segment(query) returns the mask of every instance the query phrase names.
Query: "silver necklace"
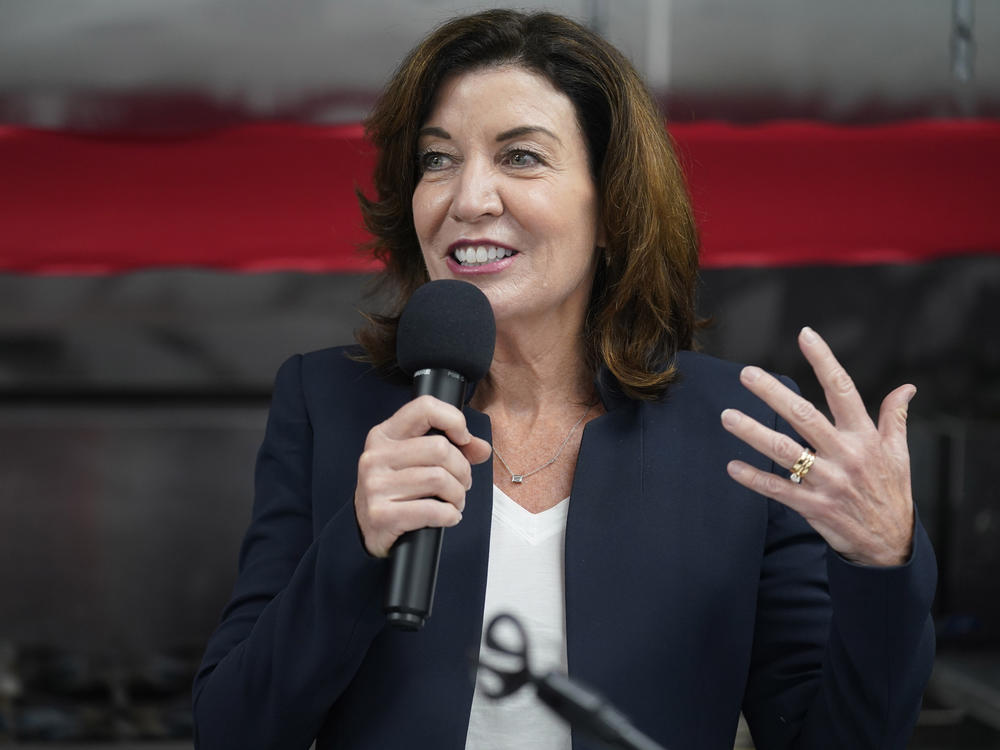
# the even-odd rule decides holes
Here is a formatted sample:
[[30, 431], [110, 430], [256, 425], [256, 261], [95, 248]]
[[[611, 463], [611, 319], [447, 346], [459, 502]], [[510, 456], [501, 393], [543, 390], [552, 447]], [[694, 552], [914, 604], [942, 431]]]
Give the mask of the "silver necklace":
[[511, 482], [518, 484], [523, 483], [526, 478], [546, 468], [551, 465], [558, 459], [570, 438], [575, 431], [591, 411], [593, 404], [591, 404], [584, 413], [571, 428], [553, 457], [544, 463], [532, 470], [521, 474], [515, 473], [506, 463], [494, 444], [493, 452], [499, 460], [507, 472], [511, 474]]

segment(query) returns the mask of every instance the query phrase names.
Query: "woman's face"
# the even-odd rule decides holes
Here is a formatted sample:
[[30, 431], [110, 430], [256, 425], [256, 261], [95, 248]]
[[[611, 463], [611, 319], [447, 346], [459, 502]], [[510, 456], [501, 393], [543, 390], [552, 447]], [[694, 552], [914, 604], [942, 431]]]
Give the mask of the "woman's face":
[[541, 76], [520, 67], [503, 66], [459, 74], [441, 84], [432, 110], [420, 132], [418, 154], [421, 175], [412, 199], [415, 226], [430, 279], [457, 278], [476, 284], [489, 298], [499, 325], [509, 322], [545, 321], [546, 325], [581, 326], [591, 290], [598, 246], [604, 244], [599, 225], [597, 191], [590, 173], [587, 149], [571, 100]]

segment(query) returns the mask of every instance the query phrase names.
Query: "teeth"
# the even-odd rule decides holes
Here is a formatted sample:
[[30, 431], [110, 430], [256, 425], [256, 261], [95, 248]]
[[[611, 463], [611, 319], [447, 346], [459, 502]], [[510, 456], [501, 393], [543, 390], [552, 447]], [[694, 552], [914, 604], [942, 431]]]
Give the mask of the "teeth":
[[513, 255], [514, 251], [506, 248], [502, 248], [495, 246], [481, 245], [479, 246], [471, 246], [459, 248], [453, 253], [455, 258], [461, 265], [476, 265], [491, 262]]

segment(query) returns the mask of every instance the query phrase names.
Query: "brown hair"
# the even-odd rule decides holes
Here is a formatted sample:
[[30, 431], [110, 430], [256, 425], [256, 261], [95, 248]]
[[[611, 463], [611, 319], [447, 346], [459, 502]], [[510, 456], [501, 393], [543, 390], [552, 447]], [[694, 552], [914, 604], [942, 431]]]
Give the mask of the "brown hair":
[[369, 247], [386, 266], [379, 283], [391, 293], [388, 315], [368, 315], [369, 325], [356, 334], [370, 361], [383, 368], [395, 363], [395, 338], [398, 315], [414, 290], [428, 280], [413, 221], [411, 201], [419, 176], [416, 158], [418, 131], [428, 115], [441, 82], [450, 75], [498, 64], [514, 64], [543, 75], [572, 101], [586, 142], [608, 243], [595, 276], [585, 327], [586, 356], [591, 368], [605, 364], [629, 397], [656, 398], [676, 374], [672, 359], [678, 350], [691, 348], [696, 321], [695, 302], [699, 243], [684, 180], [658, 108], [634, 68], [621, 53], [603, 38], [569, 19], [552, 13], [493, 10], [451, 20], [434, 31], [410, 53], [395, 73], [366, 122], [366, 133], [379, 151], [374, 173], [375, 201], [358, 194], [366, 226], [375, 238]]

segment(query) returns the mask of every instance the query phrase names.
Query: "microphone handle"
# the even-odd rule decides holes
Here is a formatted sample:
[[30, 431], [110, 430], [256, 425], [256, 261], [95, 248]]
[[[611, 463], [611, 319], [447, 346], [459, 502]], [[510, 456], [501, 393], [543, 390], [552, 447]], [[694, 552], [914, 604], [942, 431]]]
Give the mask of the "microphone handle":
[[[421, 629], [431, 614], [444, 529], [437, 527], [413, 530], [402, 534], [390, 550], [390, 567], [384, 607], [388, 623], [399, 629], [413, 631]], [[413, 396], [431, 395], [460, 409], [465, 402], [466, 380], [461, 374], [445, 368], [426, 368], [414, 372]], [[427, 434], [442, 434], [437, 429]]]

